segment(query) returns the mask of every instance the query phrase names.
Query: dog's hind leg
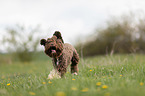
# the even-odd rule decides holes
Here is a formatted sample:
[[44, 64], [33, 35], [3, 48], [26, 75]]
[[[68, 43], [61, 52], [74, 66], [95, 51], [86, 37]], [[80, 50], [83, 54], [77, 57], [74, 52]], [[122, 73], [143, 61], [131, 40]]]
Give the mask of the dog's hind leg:
[[72, 62], [71, 67], [71, 73], [77, 75], [78, 71], [78, 66], [79, 60], [79, 56], [76, 50], [73, 52], [73, 56], [71, 62]]

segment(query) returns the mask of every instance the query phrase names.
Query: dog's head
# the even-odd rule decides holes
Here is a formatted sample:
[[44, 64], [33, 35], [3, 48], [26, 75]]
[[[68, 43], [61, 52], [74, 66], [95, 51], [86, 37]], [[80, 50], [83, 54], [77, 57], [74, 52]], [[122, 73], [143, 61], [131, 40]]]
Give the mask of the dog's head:
[[40, 44], [44, 46], [45, 48], [45, 53], [49, 56], [53, 58], [59, 57], [62, 53], [63, 49], [63, 43], [64, 43], [60, 32], [59, 31], [55, 31], [55, 32], [52, 37], [47, 39], [48, 40], [42, 39], [41, 38]]

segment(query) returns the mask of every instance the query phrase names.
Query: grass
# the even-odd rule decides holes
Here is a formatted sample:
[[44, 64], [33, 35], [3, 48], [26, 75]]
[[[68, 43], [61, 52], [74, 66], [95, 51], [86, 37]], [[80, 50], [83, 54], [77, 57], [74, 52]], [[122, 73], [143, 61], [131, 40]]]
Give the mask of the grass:
[[70, 74], [69, 69], [65, 76], [65, 78], [49, 80], [48, 81], [47, 77], [52, 68], [51, 60], [49, 59], [42, 60], [40, 59], [30, 62], [14, 62], [11, 64], [1, 64], [0, 67], [0, 96], [138, 96], [145, 96], [145, 83], [144, 85], [145, 77], [145, 55], [136, 55], [130, 54], [132, 55], [122, 55], [106, 56], [102, 56], [86, 58], [84, 60], [80, 60], [79, 67], [79, 74], [78, 76], [74, 76]]

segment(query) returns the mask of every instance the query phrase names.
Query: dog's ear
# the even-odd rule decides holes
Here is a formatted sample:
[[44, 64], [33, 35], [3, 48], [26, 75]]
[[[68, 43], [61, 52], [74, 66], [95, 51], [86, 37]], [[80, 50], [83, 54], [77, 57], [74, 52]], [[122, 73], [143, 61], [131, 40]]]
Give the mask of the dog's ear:
[[45, 39], [41, 39], [40, 42], [40, 44], [45, 46], [46, 40]]
[[57, 39], [61, 39], [63, 44], [64, 42], [62, 38], [61, 33], [58, 31], [54, 31], [56, 32], [52, 35], [57, 37]]

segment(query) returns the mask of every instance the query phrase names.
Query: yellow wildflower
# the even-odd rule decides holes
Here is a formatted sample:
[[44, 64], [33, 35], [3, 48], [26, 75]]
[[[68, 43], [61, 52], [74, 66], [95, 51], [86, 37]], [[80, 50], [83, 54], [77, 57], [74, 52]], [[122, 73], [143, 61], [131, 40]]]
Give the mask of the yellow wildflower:
[[65, 96], [67, 95], [63, 92], [58, 92], [57, 91], [56, 96]]
[[104, 96], [110, 96], [110, 93], [105, 93]]
[[87, 92], [88, 90], [88, 88], [85, 88], [80, 91], [84, 92]]
[[92, 71], [91, 69], [90, 71]]
[[72, 87], [71, 90], [76, 91], [78, 89], [76, 87]]
[[141, 87], [143, 85], [145, 84], [142, 82], [140, 82]]
[[16, 74], [13, 75], [16, 76]]
[[8, 83], [7, 86], [10, 86], [10, 83]]
[[99, 86], [101, 85], [101, 82], [97, 82], [96, 85]]
[[30, 95], [37, 95], [33, 92], [29, 92]]
[[50, 81], [47, 83], [51, 84], [53, 82]]
[[76, 79], [71, 79], [74, 80]]
[[102, 76], [102, 78], [106, 78], [106, 76]]
[[103, 89], [107, 89], [109, 87], [107, 85], [103, 85], [102, 87]]
[[6, 77], [4, 76], [0, 77], [3, 79]]
[[42, 84], [46, 84], [46, 82], [42, 82]]
[[123, 75], [120, 75], [121, 78]]

